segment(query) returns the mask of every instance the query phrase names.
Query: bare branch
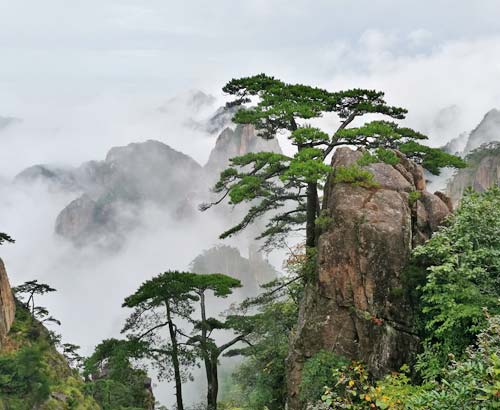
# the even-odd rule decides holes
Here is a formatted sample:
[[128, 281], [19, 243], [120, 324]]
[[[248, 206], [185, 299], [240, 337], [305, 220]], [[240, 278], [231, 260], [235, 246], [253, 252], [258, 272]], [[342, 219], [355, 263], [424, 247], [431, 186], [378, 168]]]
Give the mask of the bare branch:
[[326, 158], [337, 144], [335, 144], [335, 135], [340, 131], [344, 129], [355, 119], [358, 114], [357, 111], [352, 111], [349, 115], [341, 124], [338, 129], [337, 129], [333, 135], [332, 139], [332, 143], [330, 143], [328, 147], [325, 151], [323, 157], [324, 158]]

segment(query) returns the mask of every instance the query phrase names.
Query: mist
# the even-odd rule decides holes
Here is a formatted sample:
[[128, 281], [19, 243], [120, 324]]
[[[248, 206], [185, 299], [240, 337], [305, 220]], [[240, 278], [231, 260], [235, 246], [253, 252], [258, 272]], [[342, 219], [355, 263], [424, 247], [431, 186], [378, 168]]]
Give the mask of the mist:
[[[365, 8], [346, 1], [319, 1], [312, 9], [309, 2], [253, 1], [236, 6], [226, 0], [217, 5], [194, 1], [184, 7], [175, 2], [110, 1], [103, 5], [94, 0], [70, 7], [60, 0], [41, 4], [0, 1], [0, 43], [3, 55], [0, 76], [0, 228], [15, 238], [16, 244], [3, 246], [1, 254], [13, 286], [34, 278], [51, 285], [59, 291], [40, 300], [63, 325], [59, 328], [64, 340], [82, 346], [81, 354], [90, 354], [97, 343], [109, 337], [118, 337], [128, 312], [120, 307], [124, 298], [150, 277], [168, 269], [186, 270], [199, 253], [219, 243], [218, 236], [229, 223], [211, 210], [180, 222], [158, 204], [147, 204], [140, 208], [139, 221], [117, 253], [90, 246], [79, 248], [55, 234], [54, 225], [58, 213], [82, 192], [68, 192], [43, 183], [25, 185], [11, 182], [17, 173], [37, 163], [73, 168], [88, 160], [103, 160], [110, 148], [153, 139], [164, 143], [205, 165], [219, 132], [209, 133], [203, 125], [227, 99], [220, 89], [231, 78], [264, 72], [290, 82], [301, 82], [334, 90], [350, 88], [373, 88], [385, 91], [388, 103], [408, 108], [409, 114], [402, 123], [429, 135], [430, 145], [440, 146], [464, 132], [471, 132], [490, 108], [500, 107], [500, 90], [495, 86], [500, 69], [500, 33], [496, 29], [500, 7], [495, 1], [484, 1], [480, 7], [448, 1], [407, 5], [396, 1], [365, 2]], [[170, 386], [161, 383], [155, 390], [156, 397], [167, 405], [173, 398]], [[248, 237], [238, 236], [223, 243], [236, 246], [245, 257], [249, 246]], [[318, 122], [327, 129], [335, 130], [336, 118], [326, 117]], [[269, 254], [271, 262], [279, 270], [283, 253]], [[285, 136], [278, 137], [285, 154], [293, 151]], [[431, 185], [436, 189], [442, 188], [450, 174], [446, 173]], [[224, 311], [234, 299], [228, 299], [215, 307]], [[401, 12], [397, 27], [386, 10], [395, 15]], [[199, 383], [187, 388], [199, 391]], [[474, 22], [480, 16], [482, 24]]]
[[[79, 344], [82, 355], [90, 355], [97, 344], [106, 338], [121, 337], [120, 332], [130, 311], [121, 307], [125, 297], [133, 293], [142, 282], [166, 270], [188, 270], [192, 261], [205, 250], [222, 243], [217, 237], [235, 221], [226, 219], [214, 208], [203, 213], [199, 212], [179, 220], [170, 210], [162, 208], [158, 203], [148, 202], [142, 204], [134, 216], [135, 224], [127, 233], [126, 240], [116, 249], [104, 248], [98, 245], [77, 246], [55, 233], [55, 221], [62, 209], [80, 195], [80, 191], [65, 190], [47, 181], [14, 181], [13, 177], [25, 167], [40, 163], [55, 164], [63, 168], [77, 166], [84, 160], [103, 159], [111, 146], [143, 141], [132, 135], [143, 135], [145, 140], [161, 133], [169, 135], [158, 139], [196, 158], [204, 165], [218, 134], [211, 134], [203, 129], [205, 122], [219, 105], [215, 98], [192, 98], [200, 93], [189, 91], [181, 95], [163, 99], [160, 104], [152, 103], [148, 106], [124, 117], [127, 121], [119, 125], [102, 120], [106, 116], [117, 119], [123, 112], [112, 108], [108, 112], [101, 101], [90, 107], [73, 112], [70, 122], [65, 118], [50, 120], [60, 124], [60, 130], [50, 140], [50, 126], [36, 127], [30, 118], [11, 126], [2, 133], [6, 145], [14, 150], [29, 141], [31, 147], [37, 145], [43, 152], [34, 149], [19, 161], [12, 161], [2, 164], [4, 173], [0, 186], [0, 224], [16, 241], [15, 245], [3, 247], [2, 254], [13, 286], [35, 279], [53, 286], [58, 292], [42, 297], [36, 302], [46, 307], [63, 325], [50, 328], [61, 333], [64, 341]], [[237, 290], [231, 298], [210, 301], [209, 313], [216, 317], [245, 297]], [[195, 404], [203, 399], [203, 381], [201, 371], [194, 369], [195, 382], [186, 384], [186, 391], [190, 391], [188, 403]], [[172, 403], [174, 399], [172, 383], [156, 381], [154, 392], [157, 399], [166, 404]], [[248, 257], [250, 238], [247, 234], [223, 242], [239, 249], [243, 256]], [[96, 134], [107, 135], [105, 143], [91, 137], [85, 142], [79, 138], [83, 135], [91, 135], [95, 129]], [[81, 141], [83, 148], [70, 146], [70, 141], [61, 144], [62, 134], [74, 141]], [[271, 258], [279, 268], [283, 253], [276, 252]], [[128, 209], [119, 205], [119, 211], [126, 213]], [[54, 150], [44, 144], [40, 141], [48, 141]], [[220, 341], [230, 336], [227, 331]], [[230, 210], [224, 214], [232, 219]], [[97, 118], [90, 123], [88, 118]]]

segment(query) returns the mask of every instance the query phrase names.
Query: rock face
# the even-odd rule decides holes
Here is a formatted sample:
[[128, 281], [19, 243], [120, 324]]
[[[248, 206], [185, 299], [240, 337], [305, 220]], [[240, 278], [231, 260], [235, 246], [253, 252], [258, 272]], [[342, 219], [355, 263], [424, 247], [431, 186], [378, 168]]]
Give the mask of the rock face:
[[15, 303], [14, 299], [7, 275], [3, 261], [0, 258], [0, 348], [4, 340], [9, 331], [12, 324], [14, 320], [15, 314]]
[[495, 185], [500, 185], [500, 110], [491, 109], [483, 118], [477, 127], [469, 134], [463, 134], [448, 143], [444, 148], [447, 152], [455, 153], [464, 157], [468, 163], [468, 167], [457, 171], [448, 182], [446, 188], [446, 193], [451, 199], [452, 203], [456, 206], [467, 188], [471, 188], [478, 192], [482, 192]]
[[194, 259], [191, 264], [191, 271], [202, 274], [217, 272], [232, 276], [238, 279], [242, 282], [243, 287], [235, 291], [241, 293], [240, 301], [244, 298], [257, 295], [260, 290], [259, 286], [277, 278], [278, 274], [274, 268], [262, 256], [254, 246], [250, 248], [248, 258], [243, 257], [240, 253], [238, 249], [230, 246], [221, 245], [210, 248]]
[[486, 143], [500, 140], [500, 110], [492, 109], [487, 113], [479, 124], [471, 133], [467, 142], [465, 149], [466, 154]]
[[263, 151], [281, 153], [281, 149], [277, 140], [266, 140], [257, 136], [254, 126], [250, 125], [237, 125], [235, 130], [228, 127], [224, 129], [217, 139], [216, 144], [210, 155], [205, 168], [208, 173], [218, 178], [218, 173], [227, 167], [231, 158], [253, 152], [259, 152]]
[[[71, 241], [77, 246], [96, 245], [109, 249], [119, 248], [124, 242], [129, 231], [140, 223], [140, 214], [145, 204], [153, 204], [164, 210], [176, 219], [191, 219], [197, 214], [197, 206], [209, 197], [209, 189], [219, 177], [220, 172], [228, 166], [230, 158], [252, 152], [267, 151], [282, 152], [276, 140], [268, 141], [258, 137], [253, 126], [247, 125], [237, 125], [235, 129], [227, 128], [220, 134], [208, 160], [207, 164], [203, 167], [190, 157], [175, 150], [162, 142], [150, 140], [142, 143], [133, 143], [126, 146], [111, 148], [104, 161], [89, 161], [75, 168], [46, 165], [37, 165], [27, 168], [15, 177], [15, 182], [20, 184], [45, 183], [52, 189], [74, 193], [78, 196], [59, 213], [55, 225], [55, 230], [57, 234]], [[227, 218], [229, 224], [242, 218], [242, 211], [235, 212], [227, 206], [221, 206], [216, 209], [217, 215]], [[191, 105], [205, 104], [205, 97], [196, 94]], [[235, 114], [231, 112], [223, 111], [224, 115]]]
[[82, 188], [78, 180], [75, 170], [71, 168], [66, 168], [54, 167], [46, 165], [34, 165], [24, 170], [15, 177], [14, 182], [16, 183], [45, 182], [52, 188], [62, 189], [63, 190], [74, 191]]
[[[410, 355], [418, 341], [412, 327], [412, 306], [405, 295], [402, 273], [409, 260], [412, 247], [426, 240], [450, 210], [441, 197], [425, 192], [425, 181], [422, 168], [398, 154], [402, 160], [395, 167], [384, 163], [377, 163], [364, 167], [373, 174], [377, 187], [367, 188], [345, 183], [333, 183], [333, 178], [328, 182], [325, 191], [323, 208], [332, 219], [330, 227], [320, 235], [318, 247], [318, 264], [319, 276], [316, 282], [306, 289], [296, 333], [292, 338], [288, 363], [289, 410], [295, 410], [303, 407], [299, 399], [299, 388], [302, 368], [305, 361], [321, 350], [327, 350], [346, 357], [364, 362], [375, 377], [380, 376], [391, 370], [395, 370], [412, 359]], [[332, 160], [332, 167], [353, 165], [363, 153], [342, 147], [336, 151]]]
[[[491, 142], [482, 145], [467, 156], [468, 167], [464, 169], [459, 170], [448, 183], [446, 189], [454, 204], [458, 203], [464, 192], [467, 188], [471, 188], [478, 192], [483, 192], [492, 186], [500, 184], [500, 142]], [[500, 137], [500, 127], [499, 129], [499, 139]]]
[[[122, 147], [111, 148], [104, 161], [89, 161], [76, 169], [60, 174], [53, 172], [34, 172], [35, 166], [18, 175], [17, 180], [25, 180], [30, 177], [37, 179], [48, 177], [50, 182], [56, 181], [60, 188], [68, 187], [74, 191], [83, 191], [83, 194], [74, 200], [61, 211], [56, 219], [55, 232], [79, 245], [95, 243], [108, 247], [116, 245], [125, 237], [126, 233], [136, 222], [141, 206], [148, 202], [157, 204], [179, 217], [176, 212], [192, 192], [201, 189], [204, 179], [201, 166], [190, 157], [158, 141], [149, 140], [143, 143], [135, 143]], [[58, 181], [73, 181], [63, 185]]]

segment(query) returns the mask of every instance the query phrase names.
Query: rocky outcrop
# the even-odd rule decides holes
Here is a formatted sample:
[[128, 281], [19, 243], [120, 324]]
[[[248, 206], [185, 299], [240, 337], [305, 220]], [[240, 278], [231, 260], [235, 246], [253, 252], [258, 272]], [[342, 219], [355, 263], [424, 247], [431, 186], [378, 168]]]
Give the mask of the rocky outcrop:
[[479, 147], [484, 144], [500, 140], [500, 110], [496, 109], [491, 109], [484, 117], [477, 127], [470, 133], [464, 152], [466, 154]]
[[14, 320], [15, 312], [15, 303], [14, 299], [7, 275], [3, 261], [0, 258], [0, 348], [8, 333]]
[[458, 170], [449, 180], [446, 187], [446, 193], [451, 199], [452, 203], [456, 206], [460, 200], [466, 189], [470, 188], [478, 192], [483, 192], [492, 186], [500, 184], [500, 110], [491, 109], [483, 118], [477, 127], [469, 134], [464, 133], [457, 138], [449, 142], [444, 148], [446, 151], [463, 156], [468, 164], [466, 168]]
[[[299, 390], [302, 368], [305, 360], [321, 350], [327, 350], [346, 357], [364, 362], [376, 378], [411, 361], [418, 339], [413, 329], [412, 306], [404, 291], [403, 272], [409, 260], [412, 248], [428, 238], [450, 211], [446, 203], [438, 196], [425, 191], [425, 181], [422, 168], [398, 154], [401, 162], [394, 166], [383, 163], [377, 163], [364, 167], [372, 173], [376, 186], [364, 187], [346, 183], [334, 183], [334, 177], [327, 184], [324, 196], [323, 209], [332, 221], [329, 227], [320, 235], [318, 247], [318, 280], [306, 289], [296, 332], [292, 338], [288, 364], [289, 410], [300, 409]], [[333, 168], [352, 165], [361, 157], [362, 152], [341, 147], [334, 155], [332, 162]]]
[[225, 245], [219, 245], [206, 250], [192, 261], [190, 268], [193, 272], [203, 274], [217, 272], [228, 275], [240, 280], [243, 286], [235, 291], [240, 294], [240, 300], [252, 296], [256, 296], [260, 290], [260, 286], [277, 278], [278, 274], [271, 264], [263, 258], [262, 254], [254, 247], [249, 248], [249, 258], [243, 257], [237, 248]]
[[82, 188], [77, 178], [76, 171], [72, 168], [63, 168], [46, 165], [34, 165], [24, 170], [15, 177], [14, 182], [17, 183], [27, 183], [38, 182], [47, 183], [51, 189], [53, 188], [70, 191], [75, 191]]
[[[482, 145], [470, 153], [466, 158], [469, 167], [464, 169], [458, 170], [448, 183], [446, 189], [447, 193], [451, 198], [453, 203], [457, 204], [467, 188], [471, 188], [478, 192], [483, 192], [492, 186], [500, 184], [500, 142], [492, 142]], [[500, 137], [500, 127], [499, 129], [499, 139]]]
[[227, 107], [224, 106], [217, 109], [215, 113], [206, 121], [203, 128], [210, 134], [215, 134], [220, 132], [232, 124], [232, 119], [235, 113], [239, 110], [239, 106]]
[[205, 168], [208, 174], [212, 175], [217, 179], [220, 172], [228, 166], [231, 158], [249, 153], [262, 151], [282, 153], [277, 139], [266, 140], [257, 136], [254, 125], [237, 125], [234, 130], [228, 127], [224, 129], [217, 139], [216, 144], [210, 155]]
[[[135, 143], [122, 147], [111, 148], [104, 161], [91, 161], [65, 174], [64, 181], [74, 181], [72, 189], [83, 191], [82, 195], [71, 202], [61, 211], [57, 218], [55, 228], [56, 233], [78, 245], [96, 244], [112, 247], [118, 246], [128, 231], [136, 225], [141, 206], [148, 202], [156, 204], [178, 217], [178, 208], [183, 204], [182, 208], [186, 210], [185, 202], [192, 192], [201, 189], [204, 179], [201, 166], [190, 157], [158, 141], [149, 140], [143, 143]], [[50, 177], [50, 181], [63, 179], [59, 174], [52, 172], [29, 172], [34, 167], [19, 174], [18, 179]]]
[[[65, 168], [47, 165], [36, 165], [26, 169], [16, 176], [15, 182], [25, 184], [45, 182], [50, 188], [78, 194], [58, 215], [55, 225], [55, 230], [57, 234], [71, 241], [77, 246], [96, 245], [111, 249], [120, 247], [127, 236], [128, 232], [140, 223], [140, 216], [144, 205], [149, 203], [159, 207], [176, 219], [189, 219], [197, 215], [198, 204], [204, 202], [210, 194], [208, 188], [213, 185], [218, 178], [220, 172], [228, 166], [230, 158], [252, 152], [266, 151], [281, 152], [277, 140], [267, 141], [257, 136], [254, 127], [249, 125], [238, 125], [235, 129], [227, 128], [219, 135], [215, 146], [205, 167], [201, 166], [190, 157], [173, 149], [162, 142], [150, 140], [142, 143], [133, 143], [126, 146], [111, 148], [104, 161], [89, 161], [76, 168]], [[231, 210], [226, 206], [220, 206], [216, 211], [218, 215], [227, 218], [229, 224], [242, 218], [242, 213]]]

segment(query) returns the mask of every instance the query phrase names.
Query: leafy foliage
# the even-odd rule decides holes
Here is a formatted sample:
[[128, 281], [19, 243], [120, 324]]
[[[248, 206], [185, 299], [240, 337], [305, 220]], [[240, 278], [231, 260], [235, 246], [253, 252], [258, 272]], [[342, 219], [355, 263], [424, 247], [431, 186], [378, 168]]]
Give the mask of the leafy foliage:
[[[0, 352], [0, 409], [29, 410], [36, 408], [43, 410], [55, 409], [68, 410], [98, 410], [99, 407], [91, 397], [85, 394], [83, 381], [79, 376], [76, 370], [71, 369], [63, 355], [56, 350], [51, 333], [34, 318], [29, 310], [21, 303], [17, 303], [16, 316], [7, 340]], [[57, 399], [57, 397], [65, 397], [64, 401]]]
[[333, 177], [333, 181], [336, 183], [348, 183], [357, 186], [361, 186], [367, 188], [375, 188], [379, 185], [373, 180], [373, 174], [367, 170], [366, 170], [355, 164], [347, 166], [340, 166], [335, 169]]
[[[160, 376], [175, 380], [177, 401], [177, 407], [182, 410], [183, 406], [182, 391], [182, 384], [190, 378], [190, 368], [201, 359], [205, 365], [208, 385], [207, 404], [210, 409], [217, 409], [219, 357], [228, 349], [245, 338], [252, 330], [252, 322], [243, 317], [229, 315], [224, 322], [206, 315], [206, 299], [207, 291], [215, 297], [224, 298], [232, 293], [233, 289], [242, 286], [239, 280], [223, 274], [198, 274], [189, 272], [167, 271], [143, 283], [136, 292], [125, 299], [124, 306], [135, 309], [122, 330], [128, 333], [129, 340], [135, 344], [140, 343], [144, 348], [143, 352], [160, 370]], [[223, 344], [217, 344], [214, 335], [214, 331], [231, 329], [236, 333], [235, 337]], [[199, 301], [201, 317], [197, 320], [194, 316], [195, 305]], [[180, 327], [181, 320], [192, 326], [190, 331], [186, 331]], [[167, 340], [160, 331], [164, 328], [168, 329], [169, 335]]]
[[[160, 378], [175, 381], [177, 405], [178, 410], [183, 410], [182, 384], [191, 378], [189, 370], [195, 364], [195, 357], [189, 347], [180, 344], [179, 340], [184, 337], [184, 332], [176, 323], [181, 318], [189, 318], [194, 310], [191, 302], [199, 300], [197, 296], [192, 293], [191, 274], [187, 272], [167, 271], [143, 283], [136, 292], [125, 299], [123, 306], [135, 309], [122, 328], [122, 333], [128, 333], [129, 340], [136, 345], [142, 342], [147, 347], [144, 353], [145, 357], [149, 358], [158, 370]], [[163, 336], [162, 329], [168, 329], [168, 337]]]
[[429, 380], [422, 385], [413, 385], [406, 374], [408, 367], [403, 367], [401, 372], [391, 374], [375, 384], [370, 383], [366, 370], [362, 365], [355, 363], [332, 371], [339, 381], [334, 385], [326, 388], [320, 402], [310, 408], [315, 409], [332, 409], [369, 410], [376, 409], [387, 410], [445, 410], [452, 409], [491, 410], [499, 408], [500, 404], [500, 317], [486, 315], [487, 328], [479, 334], [475, 345], [469, 347], [463, 360], [455, 361], [454, 358], [446, 365], [439, 379]]
[[54, 322], [58, 322], [53, 318], [48, 316], [48, 312], [45, 308], [36, 306], [35, 303], [35, 296], [43, 295], [47, 293], [51, 293], [57, 291], [47, 284], [39, 283], [38, 280], [32, 280], [24, 283], [12, 289], [14, 293], [18, 299], [25, 302], [26, 308], [31, 310], [33, 316], [37, 317], [41, 320], [46, 320]]
[[225, 389], [221, 397], [222, 401], [231, 402], [234, 406], [248, 409], [262, 409], [279, 410], [284, 408], [286, 400], [286, 371], [285, 362], [288, 352], [288, 335], [296, 323], [297, 317], [297, 305], [290, 300], [269, 304], [261, 309], [261, 314], [256, 318], [254, 331], [251, 341], [252, 345], [238, 351], [238, 353], [243, 355], [246, 359], [224, 384]]
[[348, 364], [347, 360], [331, 352], [325, 351], [324, 350], [319, 352], [305, 362], [300, 387], [300, 396], [302, 400], [308, 401], [319, 400], [321, 397], [321, 392], [325, 386], [331, 386], [341, 382], [341, 379], [338, 374], [331, 369], [337, 369]]
[[434, 344], [439, 344], [444, 358], [449, 352], [459, 356], [467, 345], [471, 344], [476, 334], [485, 327], [486, 321], [483, 310], [487, 308], [492, 314], [500, 313], [499, 301], [500, 295], [500, 189], [494, 188], [482, 194], [470, 192], [462, 199], [461, 205], [449, 220], [447, 225], [434, 235], [429, 241], [414, 251], [416, 260], [426, 267], [428, 273], [425, 283], [421, 288], [427, 339]]
[[[263, 285], [263, 293], [256, 297], [247, 299], [241, 304], [241, 311], [258, 311], [250, 318], [253, 324], [253, 329], [249, 339], [251, 344], [241, 349], [236, 349], [236, 353], [242, 355], [245, 359], [228, 380], [223, 382], [222, 404], [238, 408], [257, 410], [280, 410], [284, 408], [286, 403], [286, 368], [285, 363], [288, 352], [288, 338], [297, 323], [299, 302], [302, 297], [304, 266], [307, 262], [304, 244], [292, 248], [283, 268], [287, 269], [288, 275]], [[234, 350], [227, 353], [233, 354]]]
[[151, 392], [145, 387], [149, 379], [145, 371], [135, 366], [133, 361], [142, 357], [144, 346], [129, 341], [113, 339], [108, 339], [99, 344], [92, 355], [84, 361], [84, 375], [87, 380], [85, 388], [86, 392], [93, 397], [103, 410], [149, 409], [154, 404]]
[[15, 353], [0, 357], [0, 391], [2, 397], [16, 396], [20, 398], [27, 399], [30, 405], [35, 405], [43, 402], [48, 399], [50, 391], [50, 381], [44, 367], [43, 352], [41, 347], [31, 347], [25, 346]]

